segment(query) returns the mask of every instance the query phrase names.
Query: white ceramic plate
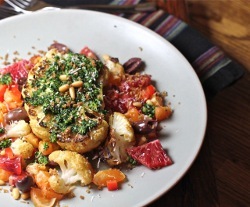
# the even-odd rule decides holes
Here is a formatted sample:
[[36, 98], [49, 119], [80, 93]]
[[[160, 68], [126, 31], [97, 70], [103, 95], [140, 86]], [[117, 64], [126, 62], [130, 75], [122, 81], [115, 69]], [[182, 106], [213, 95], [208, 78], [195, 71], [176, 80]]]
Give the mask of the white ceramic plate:
[[[122, 207], [143, 206], [150, 203], [166, 192], [177, 183], [189, 168], [197, 155], [202, 143], [206, 126], [206, 104], [203, 91], [200, 83], [193, 69], [187, 61], [179, 52], [179, 51], [163, 38], [150, 30], [140, 25], [120, 17], [102, 13], [89, 11], [82, 11], [68, 10], [66, 11], [59, 11], [39, 12], [28, 15], [20, 15], [0, 21], [0, 57], [4, 57], [8, 52], [10, 61], [15, 57], [27, 58], [41, 50], [46, 50], [49, 45], [55, 40], [68, 46], [75, 52], [79, 52], [84, 46], [88, 46], [92, 49], [99, 55], [108, 54], [114, 57], [118, 57], [122, 63], [132, 57], [141, 57], [146, 63], [146, 68], [145, 72], [152, 75], [152, 79], [156, 81], [157, 88], [161, 91], [167, 91], [168, 95], [167, 100], [171, 102], [174, 112], [172, 118], [162, 124], [163, 128], [160, 139], [162, 144], [174, 161], [173, 165], [162, 169], [153, 171], [141, 166], [125, 173], [127, 174], [128, 181], [122, 185], [121, 189], [117, 191], [108, 191], [104, 189], [101, 191], [93, 190], [89, 193], [86, 192], [87, 188], [78, 188], [75, 190], [76, 198], [60, 202], [61, 206], [78, 207], [83, 206]], [[32, 204], [27, 204], [14, 200], [9, 193], [4, 193], [0, 191], [1, 206], [32, 206]], [[4, 67], [3, 60], [0, 59], [0, 68]], [[80, 195], [84, 195], [85, 199], [80, 199]]]

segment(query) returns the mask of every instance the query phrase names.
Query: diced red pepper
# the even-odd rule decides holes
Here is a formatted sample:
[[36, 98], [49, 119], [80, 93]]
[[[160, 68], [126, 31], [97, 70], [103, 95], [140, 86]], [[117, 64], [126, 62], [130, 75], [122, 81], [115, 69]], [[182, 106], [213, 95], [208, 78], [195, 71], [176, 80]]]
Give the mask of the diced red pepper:
[[3, 102], [4, 100], [4, 94], [6, 90], [8, 87], [8, 85], [0, 85], [0, 101]]
[[80, 52], [80, 54], [82, 54], [89, 58], [98, 59], [95, 53], [90, 49], [86, 46], [86, 47], [83, 48]]
[[20, 101], [21, 99], [21, 90], [20, 92], [19, 88], [17, 84], [13, 84], [12, 86], [11, 84], [10, 90], [12, 93], [14, 97], [15, 102], [16, 101]]
[[152, 85], [150, 85], [146, 87], [142, 92], [142, 97], [145, 101], [146, 100], [150, 99], [155, 92], [156, 91], [154, 86]]
[[4, 155], [10, 159], [13, 159], [15, 156], [13, 153], [12, 149], [9, 147], [4, 149], [5, 153]]
[[21, 93], [19, 89], [17, 84], [12, 84], [14, 85], [9, 86], [6, 90], [4, 94], [4, 100], [10, 110], [21, 106], [23, 102], [22, 99]]
[[107, 180], [107, 187], [109, 191], [113, 191], [118, 189], [118, 182], [115, 180]]

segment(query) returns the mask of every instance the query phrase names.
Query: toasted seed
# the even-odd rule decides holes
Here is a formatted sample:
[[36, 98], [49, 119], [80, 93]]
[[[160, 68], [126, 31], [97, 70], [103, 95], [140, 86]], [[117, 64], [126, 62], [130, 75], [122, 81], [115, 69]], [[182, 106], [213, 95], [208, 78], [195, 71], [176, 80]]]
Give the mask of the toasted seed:
[[68, 85], [70, 84], [65, 84], [61, 86], [60, 85], [59, 90], [60, 92], [64, 92], [68, 90], [70, 86]]
[[81, 81], [76, 81], [72, 83], [71, 86], [76, 87], [82, 87], [83, 86], [83, 82]]
[[70, 87], [69, 89], [69, 93], [73, 101], [75, 98], [75, 91], [74, 87]]
[[6, 185], [4, 184], [6, 183], [2, 180], [0, 180], [0, 186]]
[[139, 140], [138, 144], [139, 146], [145, 144], [147, 142], [147, 138], [144, 136], [142, 136]]
[[60, 75], [59, 78], [61, 81], [65, 81], [69, 79], [70, 78], [66, 75]]
[[142, 105], [142, 103], [140, 102], [133, 102], [133, 106], [137, 107], [141, 107]]
[[16, 200], [18, 200], [20, 197], [20, 193], [18, 188], [13, 188], [12, 193], [12, 197]]
[[24, 200], [26, 200], [30, 198], [30, 193], [28, 192], [23, 193], [21, 194], [21, 198]]
[[146, 103], [150, 105], [154, 105], [153, 104], [151, 100], [147, 100]]

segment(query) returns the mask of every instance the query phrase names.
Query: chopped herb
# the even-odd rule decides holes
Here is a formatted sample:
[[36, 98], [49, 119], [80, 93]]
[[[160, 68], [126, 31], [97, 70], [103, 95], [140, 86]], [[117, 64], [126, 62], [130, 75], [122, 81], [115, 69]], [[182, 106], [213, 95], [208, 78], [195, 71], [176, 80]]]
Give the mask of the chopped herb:
[[142, 108], [142, 110], [143, 114], [144, 114], [152, 118], [154, 117], [155, 111], [155, 106], [145, 103]]
[[48, 157], [44, 155], [40, 152], [36, 151], [38, 152], [35, 152], [35, 160], [37, 163], [47, 165], [49, 162]]
[[12, 142], [11, 139], [6, 139], [1, 141], [0, 142], [0, 149], [2, 149], [10, 147]]
[[50, 147], [49, 146], [47, 142], [45, 142], [43, 146], [43, 149], [46, 150]]
[[0, 134], [3, 134], [5, 131], [6, 130], [2, 127], [0, 127]]
[[[103, 64], [100, 60], [94, 60], [80, 54], [70, 53], [62, 55], [54, 55], [51, 59], [46, 59], [42, 62], [40, 67], [35, 72], [34, 78], [27, 81], [35, 89], [31, 96], [25, 97], [25, 101], [28, 105], [41, 106], [45, 115], [50, 114], [53, 118], [45, 123], [44, 119], [40, 122], [44, 127], [48, 127], [51, 134], [50, 139], [51, 142], [56, 142], [58, 137], [67, 129], [74, 133], [78, 133], [84, 135], [97, 125], [97, 121], [95, 121], [84, 112], [90, 110], [102, 114], [103, 112], [103, 101], [101, 96], [102, 92], [102, 85], [99, 81]], [[73, 101], [69, 91], [60, 92], [59, 88], [65, 84], [69, 85], [78, 81], [83, 81], [83, 87], [75, 87], [75, 97]], [[61, 75], [68, 77], [66, 80], [60, 80]], [[75, 107], [78, 103], [82, 103], [79, 107]]]
[[57, 136], [55, 132], [52, 132], [50, 135], [50, 140], [53, 144], [54, 143], [57, 141]]
[[8, 74], [4, 74], [0, 76], [0, 84], [4, 85], [8, 85], [12, 82], [12, 78], [10, 74], [11, 73], [6, 73]]
[[137, 161], [130, 156], [128, 158], [128, 162], [132, 165], [137, 165]]
[[97, 126], [97, 122], [93, 120], [89, 119], [90, 120], [82, 120], [81, 124], [73, 126], [72, 128], [72, 132], [77, 133], [84, 135], [85, 134], [89, 131], [96, 126]]

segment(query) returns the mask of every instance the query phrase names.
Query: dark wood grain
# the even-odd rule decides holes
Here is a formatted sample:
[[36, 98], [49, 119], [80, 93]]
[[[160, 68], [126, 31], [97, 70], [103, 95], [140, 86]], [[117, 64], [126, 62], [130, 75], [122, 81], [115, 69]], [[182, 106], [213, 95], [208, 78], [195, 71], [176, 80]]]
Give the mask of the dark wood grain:
[[[212, 42], [222, 48], [226, 54], [245, 68], [246, 74], [238, 81], [225, 89], [218, 94], [212, 100], [208, 102], [208, 122], [207, 129], [203, 145], [197, 158], [184, 177], [167, 193], [148, 206], [153, 207], [164, 207], [168, 206], [175, 207], [250, 207], [250, 60], [250, 25], [249, 21], [250, 13], [250, 0], [186, 0], [187, 8], [189, 16], [186, 20], [189, 24], [200, 32]], [[163, 8], [168, 11], [170, 3], [175, 6], [174, 2], [179, 0], [168, 0], [168, 4]], [[163, 0], [158, 0], [161, 4], [167, 2]], [[183, 19], [184, 15], [178, 17]], [[180, 15], [177, 11], [176, 16]]]
[[186, 0], [188, 7], [189, 14], [190, 18], [190, 24], [197, 29], [207, 37], [214, 43], [219, 46], [232, 58], [236, 61], [243, 65], [250, 72], [250, 63], [249, 59], [250, 53], [250, 25], [249, 21], [250, 13], [250, 0]]
[[189, 22], [189, 16], [188, 9], [188, 5], [186, 0], [150, 0], [156, 2], [157, 6], [162, 9], [166, 11], [170, 14], [172, 14], [176, 16], [182, 20], [186, 22]]

